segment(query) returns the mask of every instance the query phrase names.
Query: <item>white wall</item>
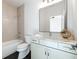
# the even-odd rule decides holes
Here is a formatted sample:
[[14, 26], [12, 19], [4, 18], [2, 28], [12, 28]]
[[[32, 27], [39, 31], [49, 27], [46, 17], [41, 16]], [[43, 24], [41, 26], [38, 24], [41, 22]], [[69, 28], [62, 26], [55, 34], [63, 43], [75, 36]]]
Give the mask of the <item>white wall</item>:
[[76, 6], [77, 3], [76, 2], [78, 1], [74, 0], [68, 0], [68, 27], [70, 31], [74, 34], [75, 34], [75, 39], [77, 39], [77, 4]]
[[18, 21], [17, 19], [18, 23], [18, 34], [20, 39], [24, 39], [24, 5], [21, 5], [21, 6], [17, 8], [17, 9]]
[[[40, 7], [42, 0], [32, 0], [32, 1], [30, 1], [28, 4], [27, 2], [25, 3], [25, 9], [24, 10], [26, 11], [24, 12], [25, 14], [24, 14], [25, 15], [25, 18], [24, 18], [25, 20], [24, 21], [25, 21], [25, 27], [24, 28], [25, 28], [25, 36], [26, 34], [31, 34], [36, 32], [39, 32], [39, 7]], [[68, 28], [70, 29], [70, 31], [72, 31], [75, 35], [76, 36], [76, 32], [77, 30], [76, 30], [76, 22], [77, 22], [77, 20], [75, 15], [76, 15], [75, 10], [76, 10], [76, 5], [75, 5], [76, 3], [75, 3], [75, 0], [69, 0], [70, 2], [69, 2], [69, 5], [70, 7], [68, 7], [69, 8], [69, 11], [70, 13], [68, 14], [69, 17], [68, 17]], [[72, 12], [73, 12], [74, 16], [72, 16]], [[71, 6], [74, 6], [73, 8]], [[73, 1], [71, 2], [71, 1]], [[72, 9], [74, 9], [72, 10]], [[74, 3], [74, 4], [73, 4]], [[71, 4], [72, 4], [72, 5]], [[70, 15], [70, 16], [69, 15]]]
[[17, 34], [17, 8], [14, 7], [10, 5], [3, 1], [2, 4], [3, 2], [2, 7], [2, 31], [3, 29], [2, 34], [2, 39], [3, 37], [2, 41], [6, 41], [11, 40], [16, 38]]
[[25, 25], [25, 36], [27, 34], [31, 34], [37, 32], [39, 32], [39, 7], [42, 0], [34, 0], [30, 2], [28, 3], [29, 4], [25, 3], [25, 13], [24, 11], [25, 15], [25, 21], [24, 19]]

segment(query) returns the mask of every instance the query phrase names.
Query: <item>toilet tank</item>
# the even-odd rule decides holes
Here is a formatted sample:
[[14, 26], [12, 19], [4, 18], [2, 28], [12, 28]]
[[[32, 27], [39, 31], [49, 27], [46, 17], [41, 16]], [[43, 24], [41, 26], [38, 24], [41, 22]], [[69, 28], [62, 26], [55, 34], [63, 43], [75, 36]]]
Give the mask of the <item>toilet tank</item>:
[[25, 42], [29, 44], [30, 44], [32, 39], [31, 36], [25, 36]]

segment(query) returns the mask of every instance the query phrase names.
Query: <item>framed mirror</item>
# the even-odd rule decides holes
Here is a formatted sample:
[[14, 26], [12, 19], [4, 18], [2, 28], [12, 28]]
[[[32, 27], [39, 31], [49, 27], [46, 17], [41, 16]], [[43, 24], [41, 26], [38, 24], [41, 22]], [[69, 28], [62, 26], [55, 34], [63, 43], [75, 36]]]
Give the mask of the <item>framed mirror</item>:
[[49, 6], [41, 8], [40, 7], [39, 14], [39, 31], [42, 32], [61, 32], [64, 28], [64, 22], [65, 18], [64, 20], [65, 10], [65, 1], [63, 0], [62, 1], [55, 4], [53, 4]]

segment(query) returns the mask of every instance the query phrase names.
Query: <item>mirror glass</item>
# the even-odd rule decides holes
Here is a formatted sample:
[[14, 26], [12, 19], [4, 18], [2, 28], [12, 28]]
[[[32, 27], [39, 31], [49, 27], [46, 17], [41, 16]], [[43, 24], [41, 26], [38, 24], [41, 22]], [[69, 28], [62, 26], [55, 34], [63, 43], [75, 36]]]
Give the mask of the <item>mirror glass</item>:
[[65, 8], [65, 1], [64, 0], [55, 4], [53, 4], [49, 6], [41, 8], [40, 7], [39, 14], [39, 31], [42, 32], [61, 32], [64, 28], [64, 22]]

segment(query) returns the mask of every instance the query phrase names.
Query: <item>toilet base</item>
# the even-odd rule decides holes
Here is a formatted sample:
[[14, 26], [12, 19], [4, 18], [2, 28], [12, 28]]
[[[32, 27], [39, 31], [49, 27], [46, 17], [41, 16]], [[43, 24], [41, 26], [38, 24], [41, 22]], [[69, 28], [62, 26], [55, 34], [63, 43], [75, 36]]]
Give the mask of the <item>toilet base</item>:
[[20, 51], [19, 54], [18, 59], [22, 59], [28, 55], [30, 51], [29, 47], [28, 49], [24, 51]]

